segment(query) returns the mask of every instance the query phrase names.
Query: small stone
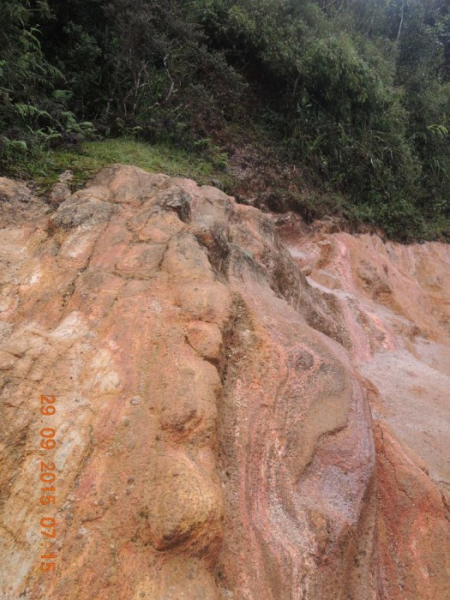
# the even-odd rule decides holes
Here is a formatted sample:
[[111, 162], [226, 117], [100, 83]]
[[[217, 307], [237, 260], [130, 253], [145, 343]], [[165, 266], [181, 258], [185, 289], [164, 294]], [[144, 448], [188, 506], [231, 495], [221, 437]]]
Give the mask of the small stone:
[[188, 340], [191, 346], [204, 358], [212, 360], [217, 360], [220, 356], [222, 348], [222, 337], [220, 329], [216, 324], [199, 321], [194, 321], [189, 324], [188, 329]]

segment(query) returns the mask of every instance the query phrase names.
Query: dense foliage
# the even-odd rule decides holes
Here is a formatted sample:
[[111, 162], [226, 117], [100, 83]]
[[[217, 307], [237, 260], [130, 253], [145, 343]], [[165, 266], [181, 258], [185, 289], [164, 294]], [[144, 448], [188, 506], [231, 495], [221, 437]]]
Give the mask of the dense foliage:
[[150, 143], [163, 141], [191, 151], [208, 152], [237, 142], [236, 132], [252, 131], [252, 139], [278, 148], [280, 161], [300, 166], [309, 186], [321, 194], [338, 194], [351, 209], [347, 216], [383, 227], [390, 235], [408, 240], [450, 234], [450, 8], [447, 0], [133, 0], [2, 0], [0, 26], [0, 163], [5, 171], [23, 156], [44, 147], [76, 145], [89, 136], [135, 135]]

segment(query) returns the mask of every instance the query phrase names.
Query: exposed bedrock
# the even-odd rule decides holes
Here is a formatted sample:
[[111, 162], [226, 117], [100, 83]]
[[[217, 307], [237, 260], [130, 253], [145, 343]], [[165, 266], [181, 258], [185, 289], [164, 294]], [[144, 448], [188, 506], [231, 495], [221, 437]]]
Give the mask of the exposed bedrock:
[[[5, 600], [409, 600], [444, 600], [450, 597], [450, 387], [450, 249], [440, 243], [404, 248], [367, 236], [325, 233], [319, 229], [305, 236], [293, 222], [278, 228], [275, 218], [251, 207], [240, 205], [217, 189], [117, 165], [101, 172], [85, 189], [68, 196], [55, 211], [39, 201], [24, 185], [0, 179], [2, 229], [0, 243], [0, 367], [2, 442], [0, 470], [0, 599]], [[56, 573], [41, 573], [41, 517], [56, 518]], [[41, 506], [40, 460], [56, 464], [56, 505]], [[56, 395], [56, 414], [47, 417], [40, 414], [40, 394]], [[56, 429], [56, 449], [40, 449], [42, 426]]]

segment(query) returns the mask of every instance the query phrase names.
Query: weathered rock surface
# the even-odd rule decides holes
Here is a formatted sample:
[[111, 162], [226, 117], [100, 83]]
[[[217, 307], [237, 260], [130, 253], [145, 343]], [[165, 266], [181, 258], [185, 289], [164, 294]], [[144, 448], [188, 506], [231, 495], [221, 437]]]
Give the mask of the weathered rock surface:
[[374, 514], [376, 584], [373, 597], [385, 599], [444, 599], [450, 596], [450, 246], [438, 243], [406, 246], [383, 242], [375, 235], [352, 236], [345, 233], [326, 234], [321, 226], [310, 236], [298, 236], [300, 225], [293, 217], [290, 224], [283, 224], [280, 233], [300, 267], [309, 265], [308, 282], [333, 306], [348, 335], [348, 348], [354, 365], [369, 381], [368, 395], [374, 420], [374, 435], [376, 447], [376, 510]]
[[[240, 205], [217, 189], [117, 165], [100, 173], [85, 190], [55, 200], [51, 210], [20, 184], [1, 179], [0, 306], [1, 463], [0, 468], [0, 597], [5, 600], [224, 600], [444, 600], [450, 597], [450, 248], [441, 244], [403, 247], [371, 237], [317, 231], [305, 237], [287, 220], [277, 233], [276, 220], [252, 207]], [[56, 572], [40, 572], [41, 561], [41, 518], [56, 518]], [[41, 459], [56, 463], [56, 505], [41, 506]], [[56, 395], [56, 413], [45, 417], [40, 411], [40, 394]], [[42, 427], [55, 428], [56, 449], [40, 448]]]

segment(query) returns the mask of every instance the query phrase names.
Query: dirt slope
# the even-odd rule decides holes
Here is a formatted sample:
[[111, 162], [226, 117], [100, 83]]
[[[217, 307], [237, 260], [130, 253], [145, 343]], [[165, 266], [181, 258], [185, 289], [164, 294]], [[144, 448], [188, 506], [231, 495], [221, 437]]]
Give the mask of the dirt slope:
[[[0, 469], [0, 597], [5, 600], [227, 600], [446, 600], [450, 595], [450, 248], [440, 243], [402, 247], [371, 236], [352, 236], [318, 227], [307, 233], [293, 217], [278, 225], [276, 218], [239, 204], [218, 190], [120, 165], [104, 170], [82, 192], [57, 194], [54, 209], [35, 198], [24, 186], [1, 179], [0, 298], [1, 458]], [[55, 504], [42, 505], [41, 461], [55, 463]], [[41, 543], [47, 552], [55, 551], [56, 572], [41, 572]], [[55, 414], [41, 414], [41, 394], [56, 395]], [[55, 540], [42, 535], [42, 517], [56, 519]], [[48, 429], [55, 429], [55, 448], [43, 449]]]

